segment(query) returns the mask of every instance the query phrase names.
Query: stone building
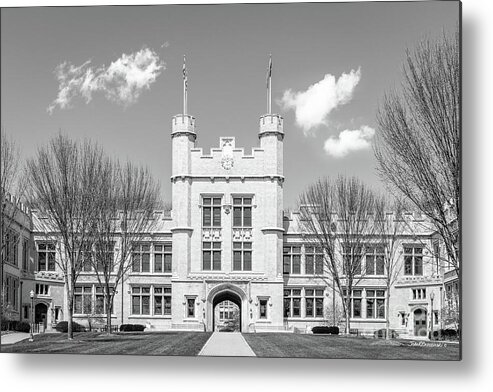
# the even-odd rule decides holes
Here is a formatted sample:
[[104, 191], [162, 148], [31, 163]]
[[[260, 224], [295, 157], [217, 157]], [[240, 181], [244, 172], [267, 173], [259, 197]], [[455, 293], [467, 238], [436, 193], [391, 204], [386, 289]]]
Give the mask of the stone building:
[[[323, 254], [316, 245], [305, 243], [299, 223], [299, 213], [284, 214], [283, 195], [283, 148], [285, 137], [282, 116], [268, 113], [260, 118], [258, 132], [259, 144], [250, 151], [236, 145], [234, 136], [221, 137], [217, 147], [205, 152], [198, 145], [195, 118], [185, 113], [173, 117], [171, 127], [172, 153], [172, 212], [156, 211], [153, 231], [143, 233], [132, 254], [132, 268], [121, 284], [113, 288], [116, 292], [112, 315], [114, 325], [129, 323], [146, 325], [147, 330], [177, 330], [214, 331], [224, 319], [219, 317], [220, 311], [233, 305], [239, 316], [238, 329], [244, 332], [278, 331], [309, 332], [316, 325], [344, 325], [340, 296], [332, 290], [323, 263]], [[443, 290], [444, 265], [433, 256], [434, 230], [419, 216], [406, 213], [404, 218], [414, 230], [400, 232], [398, 253], [401, 273], [390, 289], [390, 298], [386, 296], [385, 274], [378, 248], [362, 256], [362, 273], [351, 295], [351, 332], [367, 335], [385, 327], [388, 317], [391, 327], [402, 336], [427, 336], [430, 330], [439, 328], [444, 297]], [[24, 276], [5, 270], [18, 281], [21, 276], [36, 292], [36, 321], [44, 323], [48, 329], [67, 315], [63, 277], [55, 262], [60, 244], [59, 237], [46, 223], [46, 217], [35, 211], [32, 223], [35, 242], [34, 274]], [[75, 311], [74, 320], [82, 324], [104, 322], [104, 294], [93, 271], [86, 267], [80, 274], [75, 291]], [[21, 303], [26, 302], [26, 288]], [[115, 238], [115, 252], [119, 245]], [[390, 301], [387, 313], [386, 300]]]
[[[34, 264], [35, 254], [31, 212], [24, 204], [11, 195], [7, 194], [2, 207], [2, 285], [1, 294], [3, 298], [3, 317], [7, 320], [25, 321], [30, 322], [32, 313], [30, 291], [35, 289], [35, 268]], [[36, 316], [40, 319], [40, 308], [36, 308]]]

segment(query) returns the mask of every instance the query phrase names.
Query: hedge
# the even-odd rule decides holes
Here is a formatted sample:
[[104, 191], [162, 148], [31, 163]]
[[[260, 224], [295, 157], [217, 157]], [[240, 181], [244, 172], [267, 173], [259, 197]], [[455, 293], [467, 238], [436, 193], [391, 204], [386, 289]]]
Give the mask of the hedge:
[[[58, 332], [67, 333], [68, 331], [68, 321], [62, 321], [58, 323], [55, 328]], [[85, 332], [85, 327], [75, 322], [73, 322], [72, 325], [73, 332]]]
[[124, 324], [120, 325], [120, 332], [140, 332], [144, 331], [145, 327], [144, 325], [138, 324]]
[[[442, 330], [437, 330], [433, 331], [433, 338], [437, 340], [441, 338], [442, 340], [453, 339], [451, 340], [457, 339], [459, 334], [457, 330], [453, 329], [440, 329]], [[431, 337], [431, 332], [429, 332], [428, 337]]]
[[329, 334], [338, 335], [339, 333], [339, 327], [335, 326], [316, 326], [312, 328], [312, 333], [315, 334]]
[[27, 333], [30, 332], [30, 324], [27, 322], [20, 321], [16, 320], [2, 320], [1, 326], [1, 330], [3, 331], [8, 330], [12, 331], [25, 332]]

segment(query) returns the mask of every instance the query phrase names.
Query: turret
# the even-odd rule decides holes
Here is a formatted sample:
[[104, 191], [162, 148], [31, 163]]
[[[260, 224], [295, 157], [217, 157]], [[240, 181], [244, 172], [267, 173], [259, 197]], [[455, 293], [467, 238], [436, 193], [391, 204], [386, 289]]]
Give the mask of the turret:
[[172, 122], [172, 131], [171, 135], [172, 139], [172, 176], [181, 176], [190, 174], [191, 166], [190, 151], [195, 145], [196, 136], [195, 129], [195, 118], [189, 115], [181, 114], [173, 117]]
[[260, 127], [259, 131], [260, 147], [264, 149], [266, 158], [265, 165], [266, 172], [273, 175], [276, 174], [282, 176], [283, 174], [283, 141], [284, 137], [283, 126], [283, 119], [280, 115], [274, 114], [265, 114], [260, 119]]

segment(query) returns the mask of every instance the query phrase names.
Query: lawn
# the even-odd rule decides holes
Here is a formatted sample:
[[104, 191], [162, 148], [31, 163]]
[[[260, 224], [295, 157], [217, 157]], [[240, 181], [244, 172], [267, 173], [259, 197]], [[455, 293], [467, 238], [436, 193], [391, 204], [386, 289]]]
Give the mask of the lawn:
[[98, 333], [84, 332], [86, 333], [75, 333], [73, 341], [68, 341], [65, 334], [56, 333], [36, 335], [33, 343], [26, 340], [15, 344], [2, 346], [0, 351], [14, 353], [56, 353], [121, 355], [119, 354], [140, 355], [190, 356], [197, 355], [212, 333], [179, 332], [127, 333], [120, 333], [109, 335]]
[[460, 360], [459, 345], [448, 343], [436, 348], [436, 343], [427, 341], [415, 342], [402, 340], [392, 341], [387, 341], [379, 339], [305, 334], [271, 333], [259, 333], [255, 334], [242, 334], [247, 342], [258, 357], [325, 358], [377, 359], [404, 359], [427, 360]]

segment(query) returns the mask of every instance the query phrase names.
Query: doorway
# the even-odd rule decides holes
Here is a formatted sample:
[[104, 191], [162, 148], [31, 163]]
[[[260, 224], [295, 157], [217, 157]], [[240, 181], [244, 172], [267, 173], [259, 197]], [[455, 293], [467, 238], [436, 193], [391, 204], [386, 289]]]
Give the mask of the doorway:
[[47, 315], [48, 309], [47, 305], [42, 303], [39, 303], [35, 305], [35, 323], [38, 324], [42, 324], [45, 329], [46, 329], [47, 325]]
[[414, 311], [414, 335], [417, 336], [426, 337], [427, 335], [427, 311], [423, 309], [419, 308]]
[[241, 299], [238, 295], [230, 291], [219, 292], [214, 298], [213, 301], [212, 315], [213, 319], [213, 331], [226, 332], [241, 332], [242, 328], [242, 322]]

